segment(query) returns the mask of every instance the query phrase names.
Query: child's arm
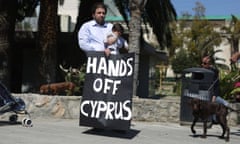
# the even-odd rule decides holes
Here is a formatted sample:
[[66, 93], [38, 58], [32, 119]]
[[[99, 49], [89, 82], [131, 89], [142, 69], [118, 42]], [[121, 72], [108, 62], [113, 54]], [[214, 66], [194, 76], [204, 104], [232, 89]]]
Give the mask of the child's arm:
[[105, 41], [103, 42], [107, 45], [111, 45], [117, 41], [118, 37], [115, 33], [110, 33], [112, 34], [108, 34]]
[[122, 53], [128, 53], [129, 48], [127, 40], [126, 41], [123, 37], [119, 37], [118, 46], [119, 52]]
[[117, 37], [117, 36], [112, 33], [108, 34], [104, 40], [105, 53], [108, 57], [109, 56], [111, 52], [110, 51], [109, 46], [116, 42], [118, 38]]

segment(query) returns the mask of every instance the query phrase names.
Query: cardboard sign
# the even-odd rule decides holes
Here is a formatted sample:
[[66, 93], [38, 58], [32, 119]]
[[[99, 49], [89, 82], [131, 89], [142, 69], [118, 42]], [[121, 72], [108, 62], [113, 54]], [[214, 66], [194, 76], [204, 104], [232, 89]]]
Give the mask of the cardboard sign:
[[104, 53], [96, 52], [89, 52], [88, 57], [86, 71], [84, 87], [82, 100], [80, 106], [80, 126], [88, 126], [98, 128], [108, 129], [123, 130], [127, 130], [130, 128], [130, 124], [132, 117], [132, 98], [134, 66], [134, 53], [125, 54], [117, 55], [111, 55], [107, 58]]

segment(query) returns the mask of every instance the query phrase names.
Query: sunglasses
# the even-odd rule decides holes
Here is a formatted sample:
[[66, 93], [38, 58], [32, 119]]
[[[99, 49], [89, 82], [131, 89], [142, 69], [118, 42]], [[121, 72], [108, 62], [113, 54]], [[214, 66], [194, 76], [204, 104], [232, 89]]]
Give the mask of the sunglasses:
[[208, 65], [209, 64], [205, 62], [201, 63], [204, 65]]

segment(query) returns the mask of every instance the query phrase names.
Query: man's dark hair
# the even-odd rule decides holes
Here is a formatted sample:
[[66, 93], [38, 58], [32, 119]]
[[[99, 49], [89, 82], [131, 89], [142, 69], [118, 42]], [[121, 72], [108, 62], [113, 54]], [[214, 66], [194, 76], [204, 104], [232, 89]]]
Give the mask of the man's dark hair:
[[107, 13], [107, 7], [104, 3], [100, 2], [95, 3], [92, 7], [91, 12], [92, 10], [92, 14], [94, 14], [97, 8], [101, 8], [105, 9], [105, 13]]
[[122, 33], [123, 35], [124, 30], [123, 26], [119, 23], [115, 23], [112, 28], [113, 31], [117, 31]]

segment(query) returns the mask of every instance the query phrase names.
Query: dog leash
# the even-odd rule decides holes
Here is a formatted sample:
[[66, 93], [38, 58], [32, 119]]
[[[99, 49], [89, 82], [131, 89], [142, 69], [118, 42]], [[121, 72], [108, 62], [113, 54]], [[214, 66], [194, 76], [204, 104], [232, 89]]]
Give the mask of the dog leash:
[[218, 77], [211, 85], [208, 90], [209, 92], [211, 90], [218, 80]]
[[214, 81], [207, 90], [210, 94], [210, 90], [211, 90], [218, 80], [219, 79], [215, 79]]

